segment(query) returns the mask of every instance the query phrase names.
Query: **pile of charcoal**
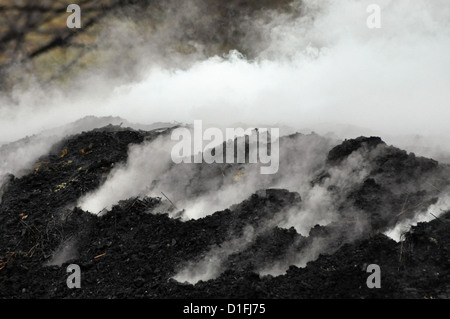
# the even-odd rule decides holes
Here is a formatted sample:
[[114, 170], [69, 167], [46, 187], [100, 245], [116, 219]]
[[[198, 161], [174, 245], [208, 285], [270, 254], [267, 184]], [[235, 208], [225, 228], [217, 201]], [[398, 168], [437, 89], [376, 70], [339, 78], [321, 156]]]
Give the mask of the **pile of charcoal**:
[[[123, 200], [98, 215], [85, 211], [76, 205], [79, 198], [101, 186], [115, 167], [126, 162], [130, 146], [150, 142], [159, 136], [170, 133], [170, 129], [147, 131], [111, 126], [67, 137], [56, 144], [25, 173], [18, 177], [10, 175], [2, 187], [0, 210], [0, 298], [268, 298], [272, 299], [311, 298], [450, 298], [450, 212], [444, 212], [430, 221], [413, 226], [398, 242], [384, 235], [385, 231], [406, 220], [412, 209], [426, 209], [436, 203], [449, 183], [449, 167], [433, 160], [416, 156], [386, 144], [378, 137], [362, 137], [333, 145], [325, 155], [323, 164], [310, 185], [327, 185], [327, 193], [336, 200], [338, 218], [325, 225], [314, 225], [307, 234], [300, 234], [296, 229], [279, 226], [287, 213], [302, 209], [303, 201], [300, 193], [279, 187], [259, 189], [242, 202], [198, 219], [184, 219], [170, 213], [177, 209], [166, 205], [166, 197], [138, 196]], [[368, 175], [350, 189], [326, 184], [335, 169], [356, 152], [360, 152], [361, 160], [370, 162]], [[79, 265], [81, 274], [81, 289], [69, 289], [67, 267], [72, 264]], [[379, 265], [381, 287], [371, 288], [367, 283], [369, 265]], [[300, 134], [281, 138], [283, 143], [295, 144]], [[208, 170], [196, 175], [208, 180]], [[263, 272], [277, 267], [280, 273]], [[195, 166], [201, 171], [206, 165]]]

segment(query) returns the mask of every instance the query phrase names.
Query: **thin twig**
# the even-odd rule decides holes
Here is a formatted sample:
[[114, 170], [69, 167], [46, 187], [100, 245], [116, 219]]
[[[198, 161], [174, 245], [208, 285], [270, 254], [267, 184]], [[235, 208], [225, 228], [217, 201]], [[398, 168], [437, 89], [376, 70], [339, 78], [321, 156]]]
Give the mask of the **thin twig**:
[[442, 223], [445, 223], [443, 221], [432, 213], [430, 212], [431, 215], [436, 219]]
[[403, 214], [409, 210], [417, 208], [421, 206], [426, 202], [424, 201], [423, 201], [418, 204], [405, 210], [400, 212], [400, 213], [397, 214], [397, 217]]
[[442, 191], [439, 189], [439, 188], [428, 182], [426, 182], [426, 183], [434, 188], [440, 192]]
[[172, 204], [174, 208], [178, 210], [178, 209], [170, 199], [161, 191], [162, 195]]

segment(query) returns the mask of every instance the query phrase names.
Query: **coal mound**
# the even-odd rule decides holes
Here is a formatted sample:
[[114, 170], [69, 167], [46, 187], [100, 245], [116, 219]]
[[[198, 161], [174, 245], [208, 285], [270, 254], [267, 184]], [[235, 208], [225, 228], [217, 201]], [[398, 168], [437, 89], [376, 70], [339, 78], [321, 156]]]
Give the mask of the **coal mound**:
[[[345, 141], [329, 150], [321, 171], [310, 185], [324, 185], [334, 169], [357, 153], [368, 166], [368, 177], [347, 191], [336, 184], [328, 186], [328, 191], [336, 198], [339, 218], [325, 226], [315, 225], [307, 236], [299, 234], [294, 228], [280, 228], [277, 222], [284, 219], [286, 212], [303, 206], [299, 193], [280, 188], [261, 189], [242, 202], [200, 219], [183, 220], [172, 216], [160, 209], [164, 203], [161, 197], [136, 197], [121, 201], [111, 209], [99, 215], [91, 214], [76, 207], [77, 200], [83, 195], [98, 188], [115, 166], [126, 162], [129, 146], [142, 143], [170, 133], [170, 129], [147, 131], [111, 126], [67, 137], [58, 143], [22, 177], [10, 176], [3, 187], [0, 208], [0, 298], [317, 298], [450, 298], [450, 212], [446, 212], [427, 223], [420, 223], [404, 234], [404, 240], [398, 243], [382, 233], [408, 217], [409, 211], [405, 206], [425, 209], [436, 202], [449, 182], [448, 167], [433, 160], [419, 157], [386, 144], [378, 137], [363, 137]], [[177, 277], [188, 267], [195, 271], [212, 258], [217, 264], [214, 275], [191, 284]], [[66, 267], [73, 263], [79, 264], [82, 274], [82, 289], [68, 289]], [[378, 289], [367, 288], [368, 264], [379, 264], [382, 270], [382, 287]], [[302, 266], [298, 265], [299, 256], [307, 256], [319, 243], [322, 248]], [[262, 270], [273, 268], [275, 264], [284, 270], [278, 275], [264, 274]], [[438, 175], [441, 182], [433, 181], [433, 188], [423, 186]], [[297, 135], [284, 137], [284, 142], [295, 143]]]

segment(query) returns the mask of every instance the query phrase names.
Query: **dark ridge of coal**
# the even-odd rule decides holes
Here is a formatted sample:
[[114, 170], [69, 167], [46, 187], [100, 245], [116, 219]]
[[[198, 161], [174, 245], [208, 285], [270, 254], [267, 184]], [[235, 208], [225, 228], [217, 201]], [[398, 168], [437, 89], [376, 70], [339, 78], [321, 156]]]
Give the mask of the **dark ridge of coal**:
[[[208, 291], [208, 295], [214, 298], [268, 298], [272, 299], [311, 298], [315, 299], [344, 298], [364, 299], [369, 298], [393, 298], [410, 299], [439, 298], [446, 299], [450, 298], [450, 288], [449, 253], [450, 235], [448, 231], [448, 227], [450, 220], [450, 211], [437, 220], [427, 223], [422, 223], [412, 229], [411, 234], [424, 232], [420, 235], [413, 235], [403, 243], [397, 243], [383, 235], [375, 235], [365, 239], [358, 240], [351, 244], [345, 244], [332, 255], [320, 255], [318, 259], [308, 263], [305, 268], [290, 267], [286, 274], [277, 277], [267, 276], [261, 277], [248, 270], [241, 271], [227, 270], [219, 278], [206, 282], [201, 282], [194, 286], [184, 286], [171, 282], [167, 284], [165, 292], [170, 291], [181, 299], [186, 292], [190, 297], [202, 298], [202, 292]], [[366, 271], [369, 264], [378, 264], [381, 269], [381, 289], [371, 289], [367, 287], [366, 282], [370, 274]], [[437, 238], [429, 236], [433, 233]]]
[[39, 159], [32, 170], [21, 178], [12, 177], [3, 191], [0, 207], [0, 231], [2, 235], [0, 245], [0, 255], [12, 251], [20, 251], [31, 257], [49, 256], [60, 242], [65, 225], [61, 220], [61, 215], [69, 213], [76, 202], [82, 195], [99, 187], [114, 166], [127, 160], [128, 145], [141, 143], [145, 140], [150, 140], [161, 134], [154, 132], [135, 131], [114, 126], [107, 127], [69, 137], [55, 145], [49, 154]]
[[355, 151], [361, 148], [364, 148], [368, 150], [374, 149], [376, 147], [381, 144], [385, 144], [380, 137], [366, 137], [362, 136], [355, 139], [344, 140], [344, 142], [330, 150], [329, 155], [328, 153], [327, 161], [332, 164], [337, 164], [341, 162], [345, 158]]
[[330, 169], [339, 165], [345, 165], [344, 160], [357, 150], [370, 172], [363, 181], [346, 194], [335, 185], [329, 185], [329, 191], [339, 195], [340, 211], [345, 218], [349, 217], [346, 211], [351, 211], [350, 217], [357, 208], [362, 214], [357, 217], [365, 218], [373, 231], [384, 231], [393, 226], [399, 221], [413, 217], [412, 212], [416, 209], [425, 209], [436, 202], [441, 193], [450, 183], [450, 171], [448, 166], [440, 164], [435, 160], [417, 156], [413, 153], [409, 153], [393, 146], [388, 146], [379, 137], [360, 137], [356, 139], [346, 141], [330, 150], [327, 160], [328, 167], [313, 180], [312, 185], [322, 185], [330, 176]]
[[[316, 185], [322, 185], [332, 173], [330, 169], [342, 164], [349, 155], [358, 149], [369, 170], [367, 178], [347, 190], [331, 185], [328, 191], [336, 197], [337, 219], [326, 226], [314, 226], [304, 238], [293, 229], [284, 229], [277, 227], [289, 211], [301, 211], [303, 202], [299, 194], [283, 189], [263, 189], [227, 209], [197, 220], [184, 221], [165, 215], [161, 198], [133, 198], [120, 202], [104, 214], [97, 216], [73, 207], [80, 196], [99, 187], [113, 167], [126, 161], [129, 145], [141, 143], [171, 131], [138, 131], [114, 126], [110, 126], [69, 137], [57, 144], [47, 156], [42, 157], [29, 173], [19, 178], [11, 177], [3, 192], [0, 210], [0, 298], [395, 298], [450, 298], [449, 212], [428, 223], [421, 223], [405, 235], [405, 242], [397, 243], [378, 232], [410, 217], [416, 207], [425, 209], [434, 202], [448, 184], [448, 168], [432, 160], [418, 157], [385, 144], [376, 138], [350, 140], [335, 148], [331, 157], [339, 161], [327, 166], [326, 153], [315, 169], [323, 168], [323, 172], [315, 181]], [[218, 274], [214, 279], [191, 284], [177, 282], [173, 278], [187, 266], [203, 261], [215, 253], [220, 262]], [[296, 143], [303, 138], [313, 139], [319, 151], [330, 143], [319, 138], [295, 135], [282, 139], [280, 145], [292, 145], [282, 156], [289, 161], [297, 154]], [[79, 264], [82, 272], [82, 289], [68, 289], [66, 267], [71, 263]], [[381, 267], [382, 289], [369, 289], [366, 284], [368, 264], [377, 264]], [[216, 166], [198, 165], [197, 184], [220, 173]], [[258, 276], [259, 271], [270, 271], [271, 267], [287, 270], [282, 276]], [[294, 267], [304, 260], [309, 261], [305, 268]], [[240, 165], [232, 165], [228, 168], [231, 172]]]
[[[254, 195], [248, 200], [237, 206], [231, 211], [218, 212], [206, 218], [184, 222], [178, 219], [169, 218], [167, 214], [153, 214], [147, 213], [161, 203], [159, 199], [134, 199], [122, 202], [106, 214], [100, 217], [75, 209], [66, 216], [63, 231], [66, 239], [71, 239], [77, 257], [73, 259], [83, 270], [83, 290], [70, 292], [59, 285], [39, 297], [62, 297], [73, 296], [85, 298], [94, 297], [123, 297], [153, 295], [140, 289], [140, 278], [145, 278], [145, 289], [150, 292], [149, 285], [157, 288], [160, 284], [176, 274], [179, 265], [202, 257], [210, 248], [232, 239], [240, 233], [245, 225], [249, 225], [256, 219], [260, 220], [268, 219], [288, 205], [298, 200], [298, 195], [282, 190], [271, 190], [269, 196]], [[30, 280], [34, 282], [31, 274], [37, 268], [45, 275], [50, 269], [57, 270], [61, 269], [47, 266], [27, 256], [15, 253], [2, 271], [2, 284], [6, 288], [1, 291], [7, 294], [0, 297], [31, 297], [35, 291], [29, 291], [23, 294], [21, 284]], [[50, 284], [44, 277], [35, 281], [42, 280], [42, 285]], [[254, 222], [252, 227], [258, 227]], [[130, 287], [130, 283], [137, 284]]]
[[302, 249], [301, 245], [305, 242], [305, 238], [296, 232], [295, 228], [285, 229], [275, 227], [267, 230], [258, 235], [252, 243], [242, 251], [233, 254], [229, 256], [225, 264], [225, 268], [240, 272], [246, 271], [257, 272], [267, 267], [270, 267], [273, 262], [279, 260], [284, 260], [292, 249], [293, 244], [297, 250]]
[[[316, 299], [343, 298], [365, 299], [370, 298], [414, 298], [418, 299], [431, 298], [440, 298], [449, 299], [450, 293], [448, 259], [449, 254], [446, 248], [450, 243], [450, 235], [448, 231], [449, 212], [439, 219], [446, 222], [433, 222], [419, 225], [413, 228], [413, 233], [428, 224], [427, 235], [438, 233], [439, 239], [423, 236], [423, 246], [415, 246], [416, 250], [405, 251], [405, 247], [411, 244], [408, 239], [405, 243], [397, 243], [383, 235], [376, 235], [344, 245], [332, 255], [320, 255], [318, 259], [307, 264], [305, 268], [290, 267], [285, 275], [275, 277], [269, 276], [260, 277], [250, 270], [237, 270], [229, 269], [221, 274], [219, 278], [205, 282], [199, 282], [195, 286], [185, 285], [170, 281], [158, 288], [159, 296], [163, 296], [175, 298], [203, 298], [206, 290], [210, 298], [242, 298], [281, 299], [312, 298]], [[381, 289], [368, 289], [366, 282], [369, 275], [366, 268], [371, 264], [378, 264], [381, 269]], [[426, 257], [431, 257], [430, 263], [427, 262]]]

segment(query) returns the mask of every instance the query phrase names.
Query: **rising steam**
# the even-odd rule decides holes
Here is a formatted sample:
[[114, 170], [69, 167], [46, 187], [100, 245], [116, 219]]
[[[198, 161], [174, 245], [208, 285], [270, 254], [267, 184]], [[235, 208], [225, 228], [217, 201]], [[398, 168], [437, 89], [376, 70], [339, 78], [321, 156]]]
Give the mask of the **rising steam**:
[[[112, 20], [107, 23], [108, 31], [102, 39], [108, 47], [121, 48], [120, 53], [133, 45], [123, 45], [133, 39], [143, 48], [138, 60], [133, 60], [134, 66], [143, 70], [136, 79], [125, 84], [107, 77], [101, 78], [101, 70], [92, 70], [74, 78], [76, 89], [61, 92], [57, 88], [43, 91], [37, 87], [25, 92], [18, 87], [12, 94], [13, 99], [3, 98], [1, 109], [1, 139], [7, 141], [76, 120], [86, 115], [109, 116], [120, 116], [134, 122], [177, 121], [191, 123], [196, 119], [219, 125], [230, 125], [238, 121], [251, 125], [284, 123], [300, 129], [314, 129], [315, 125], [322, 123], [353, 125], [361, 128], [359, 134], [367, 132], [365, 128], [385, 134], [444, 135], [448, 133], [447, 124], [450, 80], [448, 73], [450, 59], [447, 53], [450, 43], [449, 6], [446, 0], [428, 1], [378, 1], [382, 11], [382, 29], [369, 29], [366, 25], [368, 1], [307, 1], [294, 1], [294, 7], [301, 8], [299, 16], [269, 10], [239, 26], [242, 32], [249, 35], [259, 32], [260, 36], [249, 37], [245, 43], [245, 48], [253, 48], [251, 58], [246, 58], [242, 52], [234, 51], [227, 55], [210, 57], [198, 49], [191, 54], [170, 54], [174, 38], [184, 43], [186, 31], [180, 21], [192, 21], [194, 30], [199, 14], [205, 17], [198, 25], [206, 28], [207, 23], [215, 24], [212, 15], [208, 21], [208, 9], [199, 7], [198, 1], [185, 1], [186, 5], [167, 16], [167, 24], [155, 31], [148, 43], [142, 43], [137, 22], [127, 21], [127, 28], [123, 22]], [[205, 42], [195, 38], [195, 31], [188, 44], [207, 46]], [[127, 59], [118, 58], [113, 62], [122, 61], [127, 66]], [[177, 56], [176, 61], [168, 60], [167, 56]]]
[[[326, 190], [329, 185], [336, 185], [344, 191], [363, 181], [369, 171], [361, 154], [355, 153], [342, 165], [331, 170], [331, 177], [323, 184], [310, 185], [311, 180], [323, 169], [327, 152], [339, 139], [364, 135], [380, 135], [387, 142], [422, 155], [450, 159], [450, 146], [442, 143], [450, 132], [447, 123], [450, 116], [450, 3], [446, 0], [378, 0], [382, 13], [382, 29], [370, 29], [366, 26], [367, 8], [373, 1], [294, 0], [290, 11], [264, 10], [231, 25], [244, 34], [223, 53], [219, 49], [222, 39], [213, 40], [204, 34], [215, 21], [216, 16], [198, 1], [183, 1], [182, 7], [166, 6], [166, 21], [144, 39], [138, 22], [115, 19], [107, 21], [101, 46], [113, 48], [116, 74], [109, 70], [89, 70], [73, 77], [76, 89], [45, 88], [30, 84], [31, 89], [16, 88], [9, 96], [0, 97], [0, 140], [5, 143], [69, 123], [88, 115], [101, 116], [117, 116], [134, 123], [175, 122], [192, 123], [196, 119], [217, 127], [234, 127], [244, 122], [246, 127], [273, 127], [288, 126], [300, 132], [336, 133], [325, 138], [313, 134], [282, 138], [280, 145], [280, 172], [274, 176], [261, 177], [257, 166], [233, 167], [227, 170], [219, 165], [203, 168], [198, 165], [174, 165], [169, 156], [173, 142], [167, 136], [130, 148], [127, 162], [113, 170], [104, 184], [94, 192], [80, 199], [78, 204], [84, 209], [96, 214], [110, 208], [120, 200], [135, 196], [160, 196], [164, 191], [182, 212], [183, 219], [200, 218], [236, 204], [262, 188], [281, 187], [300, 193], [303, 203], [301, 211], [287, 211], [280, 227], [293, 227], [305, 237], [315, 224], [326, 225], [335, 221], [336, 201]], [[176, 276], [177, 280], [194, 282], [209, 279], [219, 274], [223, 256], [246, 246], [231, 241], [220, 250], [212, 250], [203, 260], [189, 265]], [[41, 155], [48, 151], [41, 139], [32, 145], [17, 145], [0, 168], [0, 177], [8, 172], [15, 173], [30, 166]], [[301, 266], [318, 255], [322, 244], [318, 241], [312, 244], [309, 255], [295, 256], [290, 260]], [[421, 217], [433, 218], [430, 214], [449, 208], [448, 196], [444, 196]], [[398, 240], [404, 228], [414, 221], [406, 220], [387, 233]], [[280, 273], [285, 270], [285, 263], [266, 268], [261, 273]], [[124, 81], [116, 78], [130, 66], [135, 71]], [[133, 61], [126, 60], [130, 47], [138, 47]], [[256, 234], [250, 230], [241, 242], [248, 243]], [[68, 132], [58, 132], [54, 138], [55, 142]], [[22, 157], [28, 159], [18, 163], [16, 159]], [[357, 223], [359, 227], [366, 222], [362, 219]], [[202, 176], [214, 176], [206, 181]]]

